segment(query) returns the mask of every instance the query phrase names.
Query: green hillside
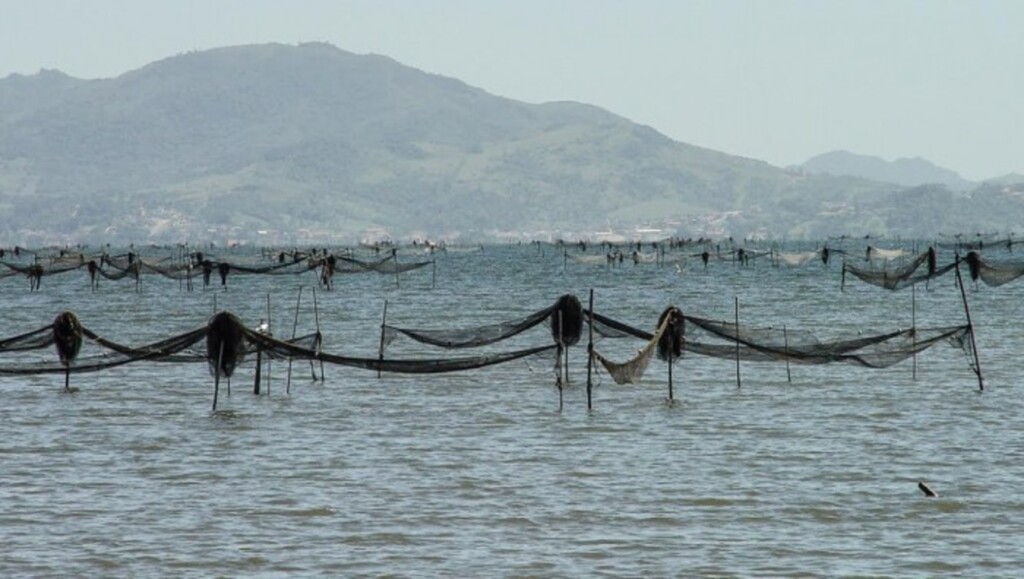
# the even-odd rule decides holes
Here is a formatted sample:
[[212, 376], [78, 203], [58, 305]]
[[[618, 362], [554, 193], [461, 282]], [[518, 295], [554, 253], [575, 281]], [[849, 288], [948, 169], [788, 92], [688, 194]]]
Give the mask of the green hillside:
[[[178, 55], [110, 79], [84, 81], [49, 71], [31, 77], [11, 76], [0, 81], [0, 244], [38, 240], [167, 242], [233, 239], [273, 242], [357, 238], [369, 229], [383, 229], [397, 237], [409, 234], [483, 236], [499, 231], [546, 232], [553, 234], [660, 224], [681, 235], [719, 234], [812, 237], [843, 231], [877, 233], [891, 225], [885, 214], [901, 215], [900, 228], [945, 226], [941, 214], [916, 224], [899, 187], [849, 177], [810, 176], [668, 139], [656, 131], [590, 105], [565, 102], [532, 105], [497, 97], [453, 79], [424, 73], [381, 56], [352, 54], [325, 44], [240, 46]], [[974, 216], [976, 227], [998, 226], [1003, 216], [1022, 214], [1018, 205], [991, 216]], [[951, 216], [964, 196], [952, 199]]]

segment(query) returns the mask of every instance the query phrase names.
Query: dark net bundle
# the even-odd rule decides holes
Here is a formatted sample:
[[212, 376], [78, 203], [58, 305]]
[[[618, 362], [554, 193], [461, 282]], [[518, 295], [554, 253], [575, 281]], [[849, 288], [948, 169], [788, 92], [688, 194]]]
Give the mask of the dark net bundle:
[[557, 300], [550, 315], [550, 323], [551, 335], [556, 344], [562, 347], [575, 345], [581, 337], [584, 318], [584, 311], [578, 298], [571, 294], [565, 294]]
[[65, 366], [69, 366], [77, 357], [81, 349], [83, 337], [82, 327], [77, 318], [72, 312], [65, 311], [57, 316], [52, 326], [53, 337], [60, 363]]
[[657, 342], [657, 354], [659, 359], [671, 363], [681, 358], [684, 346], [685, 326], [685, 319], [681, 310], [674, 306], [669, 306], [660, 316], [658, 322], [659, 329], [664, 328]]
[[902, 266], [893, 268], [885, 267], [859, 267], [849, 263], [844, 263], [843, 270], [843, 285], [845, 285], [845, 279], [847, 272], [867, 283], [890, 290], [898, 290], [942, 276], [955, 268], [955, 262], [939, 267], [937, 263], [934, 249], [930, 249], [920, 254], [907, 264]]
[[211, 374], [231, 377], [236, 366], [244, 360], [246, 352], [246, 347], [243, 339], [245, 335], [244, 326], [235, 315], [227, 312], [218, 312], [210, 321], [207, 327], [206, 343], [207, 359], [210, 365]]
[[1013, 263], [1009, 262], [994, 264], [990, 264], [984, 261], [979, 253], [975, 251], [971, 251], [963, 259], [967, 263], [972, 281], [980, 280], [990, 287], [997, 287], [1015, 280], [1024, 274], [1024, 263]]
[[[78, 322], [70, 312], [66, 312], [58, 317], [53, 324], [0, 342], [0, 352], [23, 351], [57, 345], [57, 359], [28, 361], [22, 361], [12, 364], [0, 364], [0, 374], [19, 375], [93, 372], [143, 360], [162, 361], [198, 361], [204, 359], [196, 354], [186, 355], [182, 354], [206, 335], [206, 327], [139, 347], [124, 346], [102, 338]], [[77, 351], [86, 343], [94, 344], [105, 350], [89, 356], [80, 356]]]
[[885, 368], [896, 364], [939, 343], [945, 341], [956, 347], [963, 348], [970, 341], [963, 338], [971, 331], [968, 325], [933, 328], [915, 328], [868, 336], [861, 336], [823, 341], [806, 331], [796, 331], [785, 328], [758, 328], [686, 316], [690, 331], [684, 350], [705, 356], [752, 361], [787, 361], [799, 364], [821, 364], [841, 362], [872, 368]]

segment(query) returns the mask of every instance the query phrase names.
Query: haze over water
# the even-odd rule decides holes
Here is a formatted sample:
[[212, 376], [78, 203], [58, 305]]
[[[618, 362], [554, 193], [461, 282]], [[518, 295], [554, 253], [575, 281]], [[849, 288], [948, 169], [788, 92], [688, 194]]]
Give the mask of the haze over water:
[[[308, 361], [293, 364], [290, 396], [285, 394], [286, 363], [274, 362], [269, 395], [252, 396], [253, 359], [246, 360], [211, 413], [212, 379], [205, 364], [135, 363], [103, 371], [70, 376], [78, 392], [64, 394], [62, 375], [0, 376], [0, 574], [7, 576], [204, 576], [353, 575], [436, 576], [927, 575], [1018, 576], [1024, 566], [1018, 521], [1024, 512], [1017, 490], [1024, 471], [1017, 354], [1022, 344], [1017, 322], [1024, 281], [996, 288], [967, 286], [986, 387], [981, 393], [963, 351], [941, 344], [910, 361], [879, 371], [847, 365], [791, 366], [792, 382], [783, 363], [743, 363], [738, 389], [735, 362], [687, 354], [674, 368], [676, 404], [666, 404], [666, 366], [655, 359], [640, 385], [619, 386], [599, 371], [592, 412], [585, 407], [585, 342], [570, 350], [571, 382], [560, 413], [553, 372], [547, 361], [529, 360], [460, 373], [414, 376], [385, 374], [327, 365], [323, 383], [311, 381]], [[388, 324], [421, 328], [463, 328], [515, 319], [551, 305], [561, 294], [595, 295], [595, 311], [650, 331], [669, 303], [694, 316], [732, 321], [737, 297], [742, 324], [813, 330], [822, 338], [964, 324], [964, 309], [951, 273], [917, 289], [891, 292], [848, 279], [840, 292], [840, 262], [774, 268], [763, 258], [744, 268], [730, 262], [689, 259], [681, 267], [626, 263], [619, 267], [575, 263], [551, 246], [522, 245], [436, 255], [436, 286], [431, 266], [395, 277], [372, 273], [337, 277], [335, 290], [315, 292], [326, 352], [376, 358], [385, 299]], [[141, 344], [203, 326], [215, 308], [234, 312], [252, 328], [266, 315], [268, 294], [275, 336], [291, 334], [298, 289], [304, 286], [297, 333], [313, 332], [312, 275], [229, 277], [227, 290], [181, 291], [177, 282], [149, 275], [136, 294], [130, 281], [103, 281], [93, 294], [84, 270], [43, 278], [40, 292], [30, 293], [23, 277], [2, 278], [4, 338], [48, 325], [59, 312], [70, 309], [91, 330], [120, 343]], [[388, 359], [465, 356], [399, 340], [387, 352]], [[502, 351], [552, 343], [543, 326], [485, 351]], [[643, 345], [637, 340], [602, 340], [595, 348], [622, 361]], [[28, 356], [55, 357], [51, 349], [41, 353], [3, 353], [0, 366]], [[917, 481], [926, 481], [940, 497], [924, 498]], [[987, 259], [1015, 259], [1002, 250], [985, 254]], [[402, 261], [430, 258], [401, 249]], [[851, 246], [849, 260], [863, 258], [863, 246]]]

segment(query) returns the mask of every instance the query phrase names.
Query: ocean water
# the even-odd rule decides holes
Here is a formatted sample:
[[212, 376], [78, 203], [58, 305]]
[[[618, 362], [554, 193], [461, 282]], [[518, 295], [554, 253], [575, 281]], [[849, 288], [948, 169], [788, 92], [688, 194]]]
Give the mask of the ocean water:
[[[309, 362], [292, 364], [290, 393], [286, 393], [287, 362], [275, 362], [261, 396], [252, 395], [253, 359], [240, 366], [212, 412], [213, 381], [205, 365], [142, 362], [70, 377], [74, 392], [65, 393], [61, 375], [0, 376], [0, 576], [477, 576], [916, 575], [1019, 576], [1024, 569], [1024, 500], [1016, 491], [1024, 476], [1019, 314], [1024, 280], [996, 288], [966, 287], [986, 387], [982, 393], [962, 351], [942, 344], [887, 370], [844, 365], [792, 366], [776, 363], [742, 363], [738, 388], [736, 361], [687, 355], [673, 368], [675, 403], [667, 403], [667, 367], [655, 359], [641, 384], [620, 386], [599, 371], [594, 377], [593, 408], [587, 411], [584, 345], [569, 350], [570, 379], [560, 411], [552, 368], [545, 361], [528, 360], [454, 374], [406, 376], [326, 365], [323, 381], [312, 381]], [[812, 330], [823, 337], [965, 323], [965, 309], [952, 274], [916, 290], [886, 291], [849, 278], [841, 290], [841, 264], [774, 268], [763, 258], [744, 268], [728, 262], [607, 266], [575, 263], [552, 246], [516, 245], [437, 254], [435, 265], [396, 276], [369, 274], [340, 276], [333, 291], [317, 290], [313, 305], [314, 276], [230, 276], [227, 287], [184, 292], [174, 280], [144, 276], [138, 293], [131, 281], [105, 281], [92, 293], [84, 270], [46, 277], [36, 293], [21, 276], [0, 279], [2, 339], [49, 324], [60, 311], [73, 310], [86, 327], [116, 342], [140, 344], [201, 327], [215, 310], [230, 310], [252, 326], [269, 314], [276, 336], [322, 328], [327, 352], [375, 358], [386, 300], [388, 323], [405, 327], [464, 328], [519, 318], [574, 292], [585, 303], [593, 289], [595, 311], [650, 331], [669, 303], [700, 317], [733, 320], [737, 302], [741, 323]], [[399, 340], [387, 352], [389, 359], [462, 356]], [[551, 343], [546, 329], [539, 328], [485, 351], [501, 351]], [[603, 340], [596, 349], [621, 361], [643, 345], [634, 340]], [[0, 367], [29, 356], [56, 357], [50, 351], [0, 354]], [[916, 486], [923, 480], [940, 495], [927, 499]], [[403, 249], [402, 260], [430, 259]]]

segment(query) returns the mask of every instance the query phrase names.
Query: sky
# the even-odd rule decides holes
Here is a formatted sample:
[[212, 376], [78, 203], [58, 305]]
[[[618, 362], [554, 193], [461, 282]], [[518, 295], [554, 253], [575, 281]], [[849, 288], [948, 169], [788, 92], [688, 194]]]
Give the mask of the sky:
[[921, 157], [976, 181], [1024, 169], [1024, 0], [290, 0], [0, 0], [0, 77], [54, 68], [77, 78], [109, 78], [180, 53], [241, 44], [322, 41], [354, 53], [384, 55], [413, 68], [458, 79], [497, 95], [531, 103], [568, 100], [591, 104], [653, 128], [675, 140], [785, 166], [801, 163], [818, 154], [840, 149], [887, 159]]

